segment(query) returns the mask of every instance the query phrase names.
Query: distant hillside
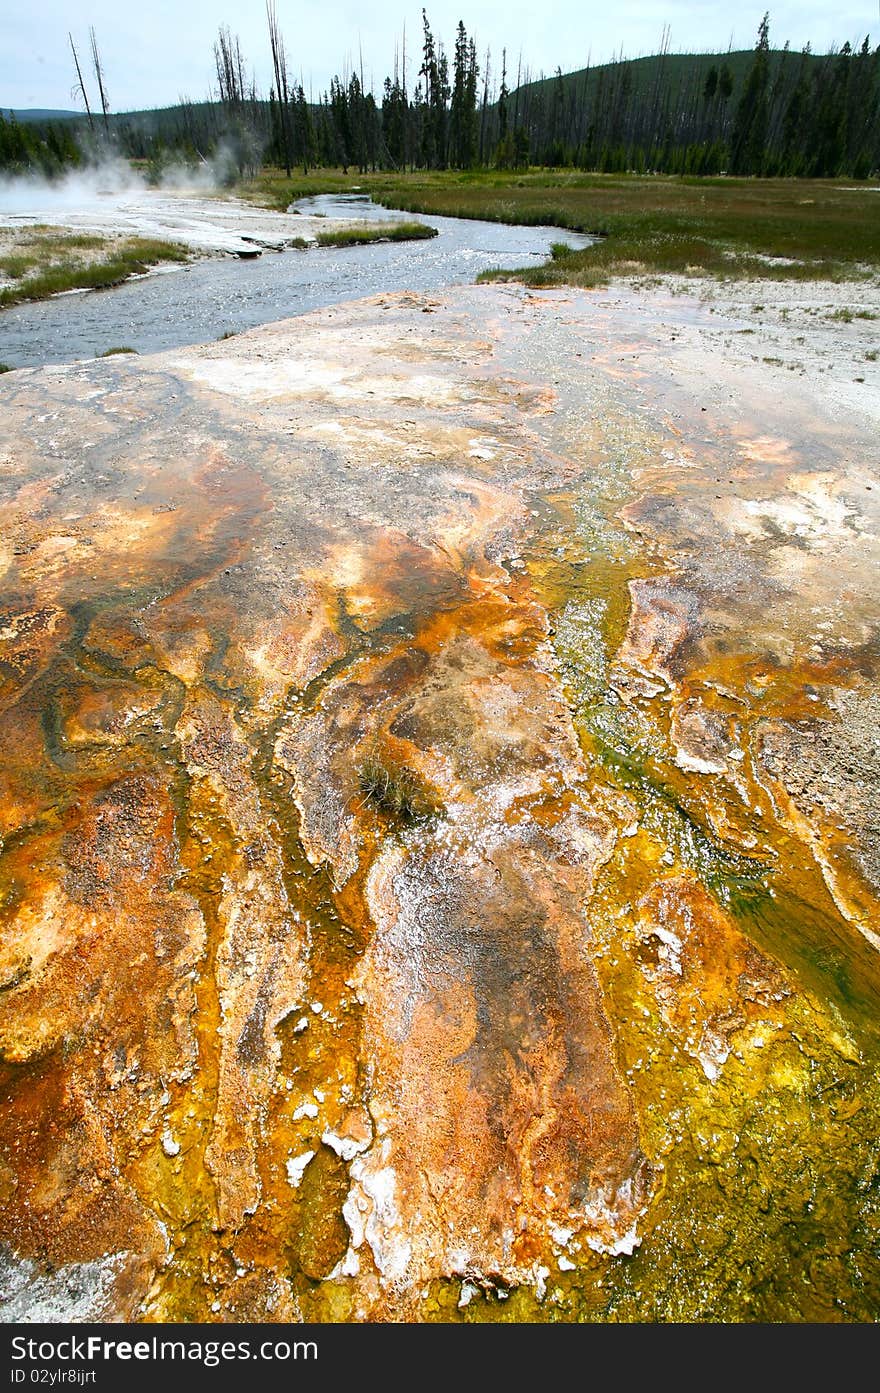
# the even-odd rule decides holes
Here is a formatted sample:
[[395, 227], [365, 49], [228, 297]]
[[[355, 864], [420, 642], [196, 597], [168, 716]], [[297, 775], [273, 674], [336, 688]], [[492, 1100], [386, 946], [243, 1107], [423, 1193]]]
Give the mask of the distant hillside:
[[71, 110], [34, 108], [30, 109], [21, 109], [1, 108], [5, 115], [11, 116], [17, 121], [24, 124], [28, 123], [57, 121], [75, 119], [85, 114]]
[[[733, 82], [731, 101], [737, 102], [755, 57], [754, 47], [749, 49], [717, 53], [669, 53], [632, 59], [624, 59], [562, 74], [562, 82], [566, 95], [575, 95], [578, 102], [595, 98], [601, 84], [610, 90], [626, 79], [632, 97], [649, 98], [658, 87], [702, 89], [711, 69], [728, 68]], [[550, 99], [559, 80], [556, 76], [542, 76], [537, 79], [527, 77], [511, 95], [510, 103], [515, 106], [517, 95], [523, 100]], [[786, 50], [770, 50], [768, 57], [771, 84], [782, 66], [798, 67], [802, 54]], [[811, 70], [827, 61], [827, 55], [809, 54], [806, 62]]]
[[[222, 104], [215, 101], [208, 100], [199, 102], [182, 102], [166, 107], [141, 109], [110, 114], [110, 122], [150, 135], [176, 132], [195, 116], [210, 123], [221, 118], [224, 112]], [[268, 109], [268, 103], [261, 100], [254, 104], [260, 109]], [[255, 105], [248, 102], [248, 107]]]

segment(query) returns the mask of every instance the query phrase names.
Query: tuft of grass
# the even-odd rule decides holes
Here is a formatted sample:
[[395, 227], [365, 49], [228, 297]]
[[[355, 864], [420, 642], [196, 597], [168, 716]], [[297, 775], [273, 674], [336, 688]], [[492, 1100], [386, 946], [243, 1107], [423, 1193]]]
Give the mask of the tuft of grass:
[[0, 273], [9, 279], [18, 280], [39, 264], [40, 259], [36, 254], [19, 252], [12, 252], [0, 256]]
[[868, 320], [876, 320], [879, 316], [875, 313], [868, 310], [853, 310], [847, 307], [842, 307], [835, 310], [826, 317], [832, 320], [840, 321], [849, 324], [855, 319]]
[[[150, 267], [162, 262], [186, 261], [191, 253], [183, 245], [152, 239], [134, 237], [127, 239], [103, 258], [87, 261], [75, 255], [75, 251], [92, 250], [105, 244], [102, 238], [75, 236], [71, 238], [51, 237], [40, 243], [39, 269], [0, 291], [0, 307], [45, 299], [57, 294], [78, 289], [102, 289], [118, 285], [133, 276], [146, 273]], [[52, 261], [62, 243], [72, 249], [70, 254], [58, 264]]]
[[105, 247], [105, 238], [95, 234], [62, 233], [42, 225], [37, 225], [21, 232], [17, 237], [17, 245], [9, 251], [0, 252], [0, 272], [9, 279], [20, 280], [37, 268], [44, 270], [51, 264], [67, 261], [77, 262], [80, 258], [74, 254], [85, 251], [94, 251]]
[[358, 786], [366, 801], [385, 815], [396, 818], [404, 822], [415, 822], [431, 816], [437, 809], [436, 802], [427, 788], [415, 773], [402, 765], [374, 754], [367, 756], [358, 769]]
[[412, 221], [396, 223], [371, 223], [359, 224], [328, 231], [319, 231], [316, 238], [318, 246], [331, 246], [344, 247], [362, 245], [380, 242], [429, 239], [439, 234], [437, 229], [422, 223]]
[[11, 365], [1, 362], [0, 363], [0, 374], [6, 373], [13, 370]]
[[61, 233], [51, 237], [50, 242], [59, 250], [67, 250], [71, 249], [88, 250], [100, 249], [104, 244], [104, 239], [100, 234], [78, 233]]
[[138, 351], [134, 348], [129, 346], [116, 346], [107, 349], [97, 356], [104, 358], [116, 355], [125, 354], [133, 354], [137, 355]]

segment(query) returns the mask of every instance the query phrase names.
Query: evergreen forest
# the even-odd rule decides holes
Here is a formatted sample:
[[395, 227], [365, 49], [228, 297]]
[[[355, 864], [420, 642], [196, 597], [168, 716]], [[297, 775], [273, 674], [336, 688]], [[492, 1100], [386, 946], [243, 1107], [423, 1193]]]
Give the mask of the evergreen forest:
[[217, 85], [203, 102], [183, 99], [173, 107], [137, 112], [112, 113], [94, 30], [90, 72], [69, 39], [84, 114], [54, 120], [27, 113], [0, 113], [0, 168], [10, 172], [37, 171], [50, 178], [72, 166], [100, 162], [109, 152], [142, 163], [157, 183], [170, 165], [217, 163], [228, 182], [267, 166], [285, 169], [339, 168], [344, 172], [552, 168], [618, 173], [867, 179], [880, 173], [880, 46], [845, 44], [827, 54], [771, 48], [769, 13], [761, 22], [754, 49], [715, 54], [670, 54], [665, 36], [659, 54], [535, 77], [520, 58], [479, 50], [477, 37], [460, 21], [449, 50], [434, 32], [425, 9], [415, 53], [401, 40], [379, 93], [369, 90], [362, 69], [339, 72], [320, 96], [306, 93], [291, 64], [273, 0], [268, 0], [266, 42], [273, 77], [268, 92], [259, 90], [238, 37], [221, 26], [212, 52]]

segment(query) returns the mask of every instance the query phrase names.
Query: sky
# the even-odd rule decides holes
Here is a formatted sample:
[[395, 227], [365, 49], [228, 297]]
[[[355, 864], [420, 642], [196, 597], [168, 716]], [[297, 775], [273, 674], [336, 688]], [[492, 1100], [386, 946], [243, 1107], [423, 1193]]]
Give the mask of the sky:
[[[247, 66], [261, 92], [267, 92], [271, 81], [265, 0], [153, 0], [133, 5], [114, 0], [34, 0], [6, 7], [0, 42], [0, 108], [79, 108], [72, 92], [75, 75], [67, 34], [72, 31], [92, 104], [99, 105], [90, 65], [89, 30], [95, 29], [111, 111], [122, 111], [170, 105], [184, 97], [200, 101], [216, 88], [213, 47], [220, 24], [238, 36]], [[451, 55], [459, 18], [477, 43], [482, 70], [488, 45], [493, 83], [498, 79], [502, 48], [507, 47], [508, 86], [514, 85], [519, 54], [533, 76], [573, 70], [619, 57], [638, 57], [659, 51], [666, 30], [670, 52], [703, 52], [752, 47], [768, 0], [744, 0], [733, 8], [713, 0], [620, 0], [612, 5], [580, 0], [428, 0], [425, 6], [433, 33]], [[365, 83], [379, 93], [405, 29], [409, 86], [417, 74], [422, 28], [420, 3], [393, 0], [276, 0], [276, 10], [291, 70], [316, 100], [327, 89], [332, 76], [363, 64]], [[880, 43], [880, 0], [843, 0], [829, 7], [826, 0], [789, 0], [770, 8], [770, 45], [800, 49], [809, 41], [815, 53], [871, 37], [872, 47]]]

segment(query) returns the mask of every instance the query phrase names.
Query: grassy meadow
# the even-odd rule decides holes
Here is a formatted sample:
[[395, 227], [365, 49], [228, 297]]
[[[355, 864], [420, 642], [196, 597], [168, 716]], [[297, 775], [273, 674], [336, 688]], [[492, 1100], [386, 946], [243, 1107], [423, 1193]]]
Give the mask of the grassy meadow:
[[681, 273], [727, 278], [760, 276], [784, 279], [858, 280], [880, 273], [880, 191], [849, 181], [780, 179], [776, 180], [587, 174], [564, 171], [532, 170], [528, 172], [438, 173], [343, 175], [338, 171], [317, 172], [297, 179], [269, 170], [240, 188], [241, 196], [269, 207], [286, 208], [294, 199], [323, 192], [365, 192], [385, 206], [423, 215], [436, 214], [514, 223], [551, 225], [595, 235], [600, 239], [584, 251], [572, 251], [559, 244], [547, 265], [518, 272], [487, 272], [537, 285], [572, 284], [583, 286], [602, 284], [617, 275]]

